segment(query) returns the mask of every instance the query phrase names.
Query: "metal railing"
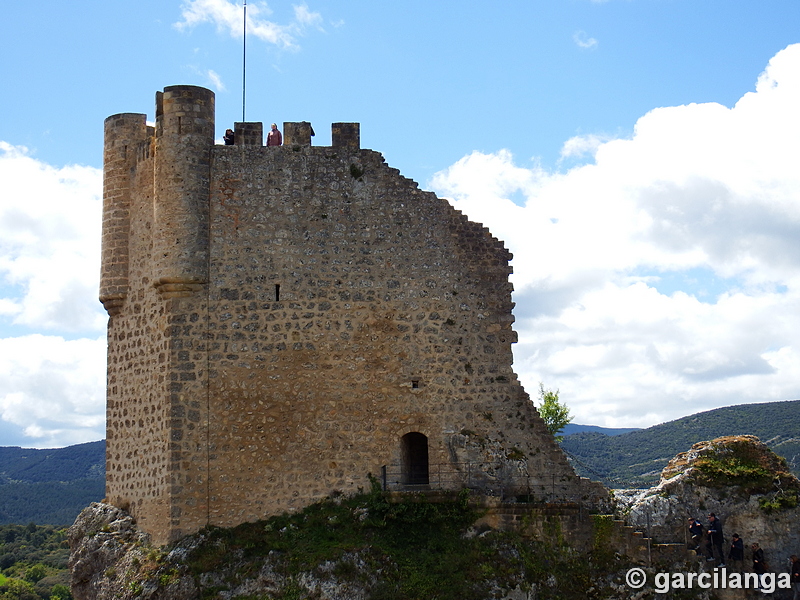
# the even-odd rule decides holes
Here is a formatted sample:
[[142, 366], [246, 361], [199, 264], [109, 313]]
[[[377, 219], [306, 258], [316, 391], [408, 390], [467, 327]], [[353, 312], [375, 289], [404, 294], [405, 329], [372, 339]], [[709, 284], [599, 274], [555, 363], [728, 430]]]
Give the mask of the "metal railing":
[[570, 502], [581, 503], [583, 499], [580, 490], [583, 479], [578, 477], [559, 477], [554, 474], [533, 476], [505, 463], [464, 462], [460, 463], [441, 463], [429, 464], [427, 470], [421, 469], [406, 470], [401, 467], [384, 465], [381, 469], [381, 483], [384, 491], [452, 491], [466, 488], [488, 497], [496, 497], [504, 502]]

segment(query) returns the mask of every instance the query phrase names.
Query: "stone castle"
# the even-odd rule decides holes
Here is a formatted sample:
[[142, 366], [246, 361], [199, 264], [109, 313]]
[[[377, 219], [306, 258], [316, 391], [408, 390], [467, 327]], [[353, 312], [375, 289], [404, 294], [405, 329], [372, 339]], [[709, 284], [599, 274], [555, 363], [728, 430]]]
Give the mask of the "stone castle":
[[606, 496], [602, 486], [577, 477], [544, 425], [512, 369], [513, 320], [508, 250], [484, 228], [385, 164], [379, 152], [360, 148], [359, 123], [334, 123], [331, 147], [312, 147], [310, 123], [284, 123], [284, 146], [265, 147], [262, 123], [236, 123], [236, 145], [215, 145], [215, 97], [212, 91], [195, 86], [173, 86], [157, 93], [155, 128], [147, 125], [145, 114], [120, 113], [105, 120], [103, 236], [100, 299], [108, 313], [107, 432], [107, 501], [130, 511], [157, 544], [168, 543], [207, 525], [230, 526], [301, 507], [329, 495], [370, 489], [371, 476], [387, 489], [476, 489], [488, 495], [525, 495], [542, 501], [591, 503]]

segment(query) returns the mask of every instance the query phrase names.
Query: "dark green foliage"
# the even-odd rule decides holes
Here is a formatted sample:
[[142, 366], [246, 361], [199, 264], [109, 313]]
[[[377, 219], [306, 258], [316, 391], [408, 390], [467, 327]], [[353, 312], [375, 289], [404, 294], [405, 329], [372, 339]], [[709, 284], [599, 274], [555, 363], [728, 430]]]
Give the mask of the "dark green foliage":
[[538, 599], [587, 598], [586, 592], [592, 585], [592, 578], [601, 575], [601, 564], [594, 557], [602, 558], [602, 568], [610, 568], [615, 554], [604, 546], [607, 536], [598, 535], [598, 550], [591, 556], [579, 558], [565, 545], [558, 531], [553, 531], [548, 542], [532, 541], [515, 532], [486, 531], [482, 534], [463, 535], [480, 514], [469, 505], [467, 492], [434, 502], [421, 495], [408, 495], [401, 500], [384, 495], [376, 485], [371, 493], [357, 497], [328, 500], [308, 507], [301, 513], [280, 516], [230, 529], [213, 529], [202, 532], [203, 540], [190, 556], [187, 566], [194, 575], [204, 597], [214, 597], [221, 589], [202, 589], [201, 574], [210, 571], [220, 573], [232, 588], [246, 578], [254, 577], [267, 559], [287, 582], [276, 597], [298, 599], [308, 597], [298, 583], [300, 572], [313, 572], [326, 561], [338, 561], [332, 571], [340, 581], [352, 581], [370, 587], [370, 600], [482, 600], [490, 596], [493, 583], [510, 590], [518, 586], [525, 590], [535, 585]]
[[36, 583], [43, 579], [47, 574], [46, 570], [44, 566], [40, 564], [36, 564], [26, 569], [24, 579], [32, 583]]
[[353, 178], [360, 180], [364, 173], [364, 169], [355, 164], [350, 164], [350, 173]]
[[67, 525], [72, 523], [80, 511], [92, 502], [101, 500], [105, 494], [105, 441], [100, 441], [57, 449], [38, 450], [15, 447], [0, 447], [0, 524], [24, 523], [33, 522], [40, 524]]
[[2, 577], [0, 580], [0, 598], [12, 600], [43, 600], [35, 591], [32, 585], [28, 582], [19, 579]]
[[91, 503], [100, 501], [105, 495], [105, 478], [94, 479], [82, 479], [66, 482], [22, 483], [0, 484], [0, 524], [24, 523], [32, 521], [39, 524], [62, 525], [72, 524], [80, 511]]
[[0, 483], [18, 482], [29, 483], [68, 481], [79, 479], [105, 478], [105, 441], [98, 441], [55, 449], [25, 449], [17, 447], [0, 447]]
[[69, 572], [67, 568], [69, 553], [65, 529], [51, 526], [38, 526], [32, 523], [28, 525], [0, 525], [0, 567], [2, 571], [0, 578], [0, 598], [9, 598], [31, 600], [50, 600], [54, 596], [59, 600], [71, 600], [72, 596], [69, 592]]
[[756, 435], [777, 454], [786, 458], [790, 469], [796, 474], [800, 473], [800, 401], [788, 401], [726, 407], [693, 415], [646, 429], [609, 437], [599, 433], [579, 433], [566, 436], [560, 445], [574, 460], [573, 464], [580, 475], [601, 481], [611, 487], [649, 487], [658, 481], [661, 470], [672, 457], [687, 450], [695, 443], [729, 435]]
[[72, 596], [69, 587], [65, 585], [61, 584], [57, 584], [53, 586], [49, 600], [72, 600]]
[[762, 510], [768, 514], [771, 514], [786, 509], [793, 509], [797, 507], [800, 500], [800, 493], [796, 490], [787, 490], [778, 492], [758, 499], [759, 505]]

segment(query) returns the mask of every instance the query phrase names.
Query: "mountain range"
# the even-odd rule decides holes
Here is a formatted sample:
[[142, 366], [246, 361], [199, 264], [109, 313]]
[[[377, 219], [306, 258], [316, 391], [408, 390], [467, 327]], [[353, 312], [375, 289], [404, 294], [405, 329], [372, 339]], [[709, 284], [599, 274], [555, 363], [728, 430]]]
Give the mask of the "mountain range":
[[32, 522], [37, 524], [66, 525], [71, 524], [79, 512], [92, 502], [101, 500], [105, 494], [105, 441], [97, 441], [56, 449], [34, 449], [15, 447], [0, 447], [0, 524], [27, 524]]
[[756, 435], [777, 454], [785, 458], [795, 475], [800, 472], [800, 400], [789, 401], [739, 405], [721, 408], [699, 413], [643, 429], [615, 435], [608, 435], [598, 432], [587, 431], [565, 435], [561, 444], [579, 475], [601, 481], [611, 488], [650, 487], [658, 481], [660, 472], [670, 459], [679, 453], [689, 450], [693, 444], [726, 435]]
[[[800, 472], [800, 400], [732, 406], [695, 414], [645, 429], [623, 429], [571, 424], [564, 429], [561, 444], [579, 475], [601, 481], [611, 488], [649, 487], [657, 482], [660, 471], [673, 456], [687, 450], [695, 443], [726, 435], [747, 434], [756, 435], [778, 454], [786, 458], [789, 465], [796, 474]], [[105, 493], [105, 441], [97, 441], [56, 449], [27, 449], [16, 447], [0, 447], [0, 524], [36, 524], [69, 525], [84, 507], [103, 498]]]

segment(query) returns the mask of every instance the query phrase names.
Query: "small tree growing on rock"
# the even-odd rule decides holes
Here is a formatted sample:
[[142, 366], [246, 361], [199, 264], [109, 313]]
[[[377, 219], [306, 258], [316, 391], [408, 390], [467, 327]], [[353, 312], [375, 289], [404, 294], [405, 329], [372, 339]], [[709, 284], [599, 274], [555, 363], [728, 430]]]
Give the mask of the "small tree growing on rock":
[[572, 418], [568, 406], [559, 400], [559, 390], [546, 390], [540, 381], [539, 388], [539, 403], [538, 411], [543, 420], [548, 430], [554, 437], [557, 442], [563, 441], [563, 436], [558, 434], [571, 422]]

